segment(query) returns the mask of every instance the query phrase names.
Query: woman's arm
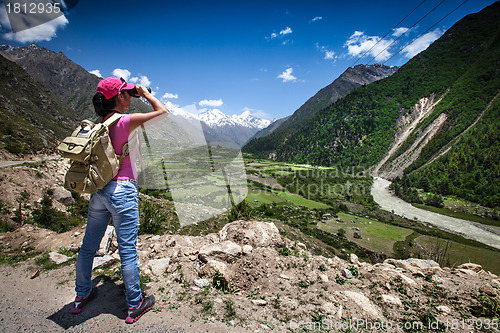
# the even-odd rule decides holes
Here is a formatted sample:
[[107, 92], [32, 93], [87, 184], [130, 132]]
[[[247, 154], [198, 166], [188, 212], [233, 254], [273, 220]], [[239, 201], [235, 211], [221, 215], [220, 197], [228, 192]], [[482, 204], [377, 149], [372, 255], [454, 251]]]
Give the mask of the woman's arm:
[[140, 85], [135, 85], [138, 92], [139, 96], [143, 97], [150, 103], [153, 108], [153, 111], [146, 113], [134, 113], [130, 115], [129, 133], [133, 132], [136, 128], [142, 125], [146, 122], [162, 115], [166, 116], [168, 113], [168, 111], [164, 105], [145, 88]]

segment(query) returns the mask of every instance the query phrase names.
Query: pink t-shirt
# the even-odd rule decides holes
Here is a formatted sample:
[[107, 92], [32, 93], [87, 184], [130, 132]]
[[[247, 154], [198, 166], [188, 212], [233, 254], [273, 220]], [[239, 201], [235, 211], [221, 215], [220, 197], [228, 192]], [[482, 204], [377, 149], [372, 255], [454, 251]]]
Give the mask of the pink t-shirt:
[[[121, 156], [123, 145], [128, 142], [129, 136], [130, 118], [130, 114], [124, 115], [113, 125], [109, 129], [109, 134], [116, 154]], [[130, 156], [126, 156], [121, 164], [120, 169], [117, 175], [113, 180], [136, 179], [135, 175], [137, 174], [135, 163], [131, 163], [131, 156], [135, 162], [135, 152], [131, 150]]]

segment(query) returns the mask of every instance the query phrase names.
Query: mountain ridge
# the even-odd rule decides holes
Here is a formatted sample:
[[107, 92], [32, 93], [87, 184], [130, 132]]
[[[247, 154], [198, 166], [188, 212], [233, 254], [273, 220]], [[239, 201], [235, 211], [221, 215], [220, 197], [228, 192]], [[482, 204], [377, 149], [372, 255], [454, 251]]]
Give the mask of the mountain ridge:
[[[267, 139], [263, 138], [269, 135], [273, 135], [280, 136], [282, 140], [286, 140], [286, 136], [291, 136], [300, 126], [308, 121], [319, 111], [335, 102], [343, 97], [353, 90], [360, 86], [371, 83], [391, 75], [395, 73], [399, 67], [376, 64], [374, 65], [358, 65], [347, 69], [337, 78], [332, 83], [321, 89], [313, 96], [309, 99], [291, 115], [287, 117], [279, 119], [266, 128], [256, 133], [248, 142], [249, 143], [254, 139], [262, 138], [259, 141], [252, 144], [257, 145], [261, 144], [268, 145]], [[290, 129], [292, 133], [283, 136], [283, 131]]]

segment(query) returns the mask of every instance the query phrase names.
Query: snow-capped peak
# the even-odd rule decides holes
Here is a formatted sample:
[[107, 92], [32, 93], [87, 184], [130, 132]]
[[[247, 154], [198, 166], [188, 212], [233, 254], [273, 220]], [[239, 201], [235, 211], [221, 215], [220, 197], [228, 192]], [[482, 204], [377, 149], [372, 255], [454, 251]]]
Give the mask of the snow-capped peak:
[[270, 123], [270, 121], [254, 117], [249, 110], [245, 111], [240, 115], [235, 115], [231, 116], [231, 120], [240, 125], [245, 127], [261, 129], [267, 127]]
[[232, 125], [230, 118], [218, 109], [210, 109], [208, 110], [204, 109], [199, 112], [199, 117], [201, 121], [205, 122], [208, 126], [212, 128], [217, 127], [228, 125]]

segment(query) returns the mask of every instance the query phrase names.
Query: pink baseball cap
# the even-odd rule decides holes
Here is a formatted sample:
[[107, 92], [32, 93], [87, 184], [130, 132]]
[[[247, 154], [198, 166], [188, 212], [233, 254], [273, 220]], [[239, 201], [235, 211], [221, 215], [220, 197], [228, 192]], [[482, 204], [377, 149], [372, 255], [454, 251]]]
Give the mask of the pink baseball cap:
[[135, 85], [131, 83], [127, 83], [123, 78], [109, 77], [102, 79], [99, 83], [96, 90], [104, 95], [107, 100], [113, 97], [123, 90], [129, 90], [134, 89]]

